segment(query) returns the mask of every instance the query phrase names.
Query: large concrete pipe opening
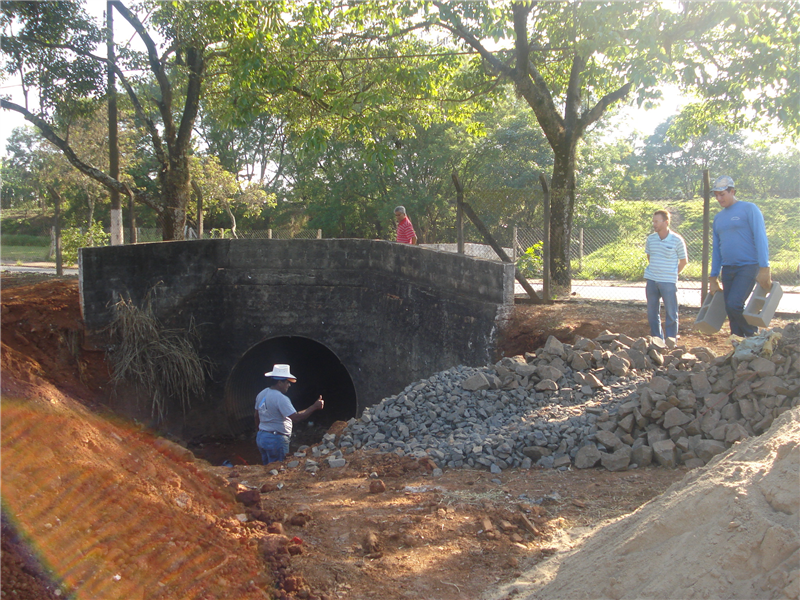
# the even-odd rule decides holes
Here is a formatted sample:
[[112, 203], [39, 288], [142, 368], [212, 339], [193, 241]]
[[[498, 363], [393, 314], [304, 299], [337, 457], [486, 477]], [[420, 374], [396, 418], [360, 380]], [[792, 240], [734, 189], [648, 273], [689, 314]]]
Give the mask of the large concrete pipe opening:
[[225, 402], [230, 418], [230, 424], [234, 434], [255, 431], [254, 408], [256, 394], [266, 387], [265, 373], [271, 370], [274, 364], [290, 364], [292, 373], [298, 378], [287, 394], [298, 411], [308, 407], [321, 395], [325, 401], [325, 409], [314, 414], [307, 423], [298, 425], [295, 429], [295, 441], [310, 443], [318, 441], [302, 434], [307, 431], [308, 435], [319, 437], [335, 420], [346, 420], [356, 415], [358, 408], [358, 401], [353, 382], [347, 370], [335, 354], [324, 345], [309, 338], [297, 336], [283, 336], [266, 340], [249, 349], [234, 366], [228, 379], [225, 392]]

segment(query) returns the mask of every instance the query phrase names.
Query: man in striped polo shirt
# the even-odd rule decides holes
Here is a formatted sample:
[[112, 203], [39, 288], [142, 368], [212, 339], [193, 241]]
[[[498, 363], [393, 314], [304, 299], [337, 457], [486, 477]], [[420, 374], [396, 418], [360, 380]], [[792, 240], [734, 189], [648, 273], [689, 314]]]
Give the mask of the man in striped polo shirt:
[[[654, 232], [646, 238], [646, 252], [648, 263], [645, 272], [648, 319], [652, 336], [676, 339], [678, 334], [678, 314], [677, 285], [678, 275], [687, 265], [687, 251], [683, 238], [670, 230], [670, 213], [665, 210], [656, 210], [652, 219]], [[660, 306], [662, 299], [664, 304], [666, 319], [662, 330]]]
[[397, 223], [396, 241], [400, 243], [413, 244], [417, 244], [417, 237], [412, 224], [406, 214], [406, 210], [404, 206], [397, 206], [394, 211]]

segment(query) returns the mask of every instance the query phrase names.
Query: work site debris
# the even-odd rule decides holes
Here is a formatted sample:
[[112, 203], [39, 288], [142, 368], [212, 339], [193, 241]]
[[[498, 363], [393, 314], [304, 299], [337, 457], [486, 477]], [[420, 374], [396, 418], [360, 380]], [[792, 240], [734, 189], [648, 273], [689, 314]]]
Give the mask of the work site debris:
[[800, 403], [800, 324], [790, 323], [786, 328], [772, 331], [770, 354], [741, 359], [732, 352], [719, 358], [709, 348], [668, 347], [660, 338], [634, 338], [606, 331], [595, 339], [581, 338], [569, 345], [550, 337], [544, 348], [519, 356], [504, 358], [494, 365], [480, 368], [457, 366], [407, 386], [401, 394], [386, 398], [349, 422], [339, 435], [326, 437], [322, 444], [332, 451], [339, 450], [345, 455], [362, 448], [433, 460], [439, 468], [481, 468], [496, 472], [509, 468], [591, 468], [599, 465], [613, 472], [655, 464], [671, 467], [682, 464], [692, 467], [702, 466], [736, 442], [766, 431], [776, 417]]

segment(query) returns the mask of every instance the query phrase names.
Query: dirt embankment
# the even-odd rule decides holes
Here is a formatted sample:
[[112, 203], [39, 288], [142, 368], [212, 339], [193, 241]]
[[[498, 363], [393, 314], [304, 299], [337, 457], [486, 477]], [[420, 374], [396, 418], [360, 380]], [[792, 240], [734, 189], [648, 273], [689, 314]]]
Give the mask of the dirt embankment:
[[[28, 599], [73, 596], [83, 598], [377, 598], [388, 600], [405, 598], [472, 599], [502, 591], [511, 598], [524, 590], [499, 587], [514, 582], [529, 567], [560, 551], [559, 539], [576, 527], [588, 526], [632, 512], [688, 474], [684, 469], [647, 468], [628, 472], [511, 470], [495, 476], [483, 471], [451, 470], [435, 479], [427, 461], [356, 451], [343, 469], [322, 468], [315, 476], [298, 469], [255, 466], [213, 467], [182, 449], [106, 412], [102, 404], [110, 390], [102, 351], [88, 343], [82, 331], [75, 280], [50, 281], [17, 287], [5, 276], [2, 281], [2, 488], [4, 509], [20, 541], [3, 532], [1, 597]], [[549, 307], [520, 307], [503, 339], [509, 355], [542, 346], [538, 337], [551, 327], [564, 342], [571, 342], [576, 332], [591, 338], [606, 328], [641, 336], [646, 320], [641, 309], [607, 310], [568, 304]], [[609, 574], [604, 582], [611, 591], [637, 589], [626, 576]], [[685, 344], [725, 348], [725, 335]], [[634, 529], [625, 531], [628, 556], [641, 541]], [[596, 578], [585, 574], [583, 597], [594, 597]], [[648, 572], [660, 563], [655, 559], [637, 572]], [[672, 513], [670, 523], [681, 523], [681, 513]], [[665, 544], [671, 539], [667, 530], [660, 532]]]

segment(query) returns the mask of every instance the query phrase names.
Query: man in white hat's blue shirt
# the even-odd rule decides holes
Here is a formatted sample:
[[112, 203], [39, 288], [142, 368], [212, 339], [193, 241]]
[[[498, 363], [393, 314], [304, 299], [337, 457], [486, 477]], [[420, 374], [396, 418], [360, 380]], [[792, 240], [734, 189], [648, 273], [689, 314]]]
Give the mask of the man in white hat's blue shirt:
[[[726, 309], [732, 334], [743, 337], [753, 336], [757, 331], [757, 327], [748, 323], [743, 315], [745, 303], [757, 283], [765, 290], [770, 290], [772, 283], [769, 262], [768, 242], [763, 215], [754, 203], [736, 200], [734, 180], [728, 176], [721, 176], [716, 179], [712, 190], [722, 210], [714, 216], [712, 259], [709, 288], [711, 294], [723, 291]], [[721, 288], [718, 277], [721, 273]]]
[[264, 375], [269, 378], [270, 385], [257, 395], [255, 406], [256, 412], [255, 416], [258, 423], [258, 429], [256, 441], [262, 457], [263, 464], [283, 461], [289, 450], [289, 443], [294, 423], [307, 419], [311, 414], [324, 407], [322, 396], [312, 405], [301, 411], [296, 411], [286, 394], [292, 383], [296, 382], [296, 378], [291, 374], [289, 364], [276, 364], [271, 371]]

